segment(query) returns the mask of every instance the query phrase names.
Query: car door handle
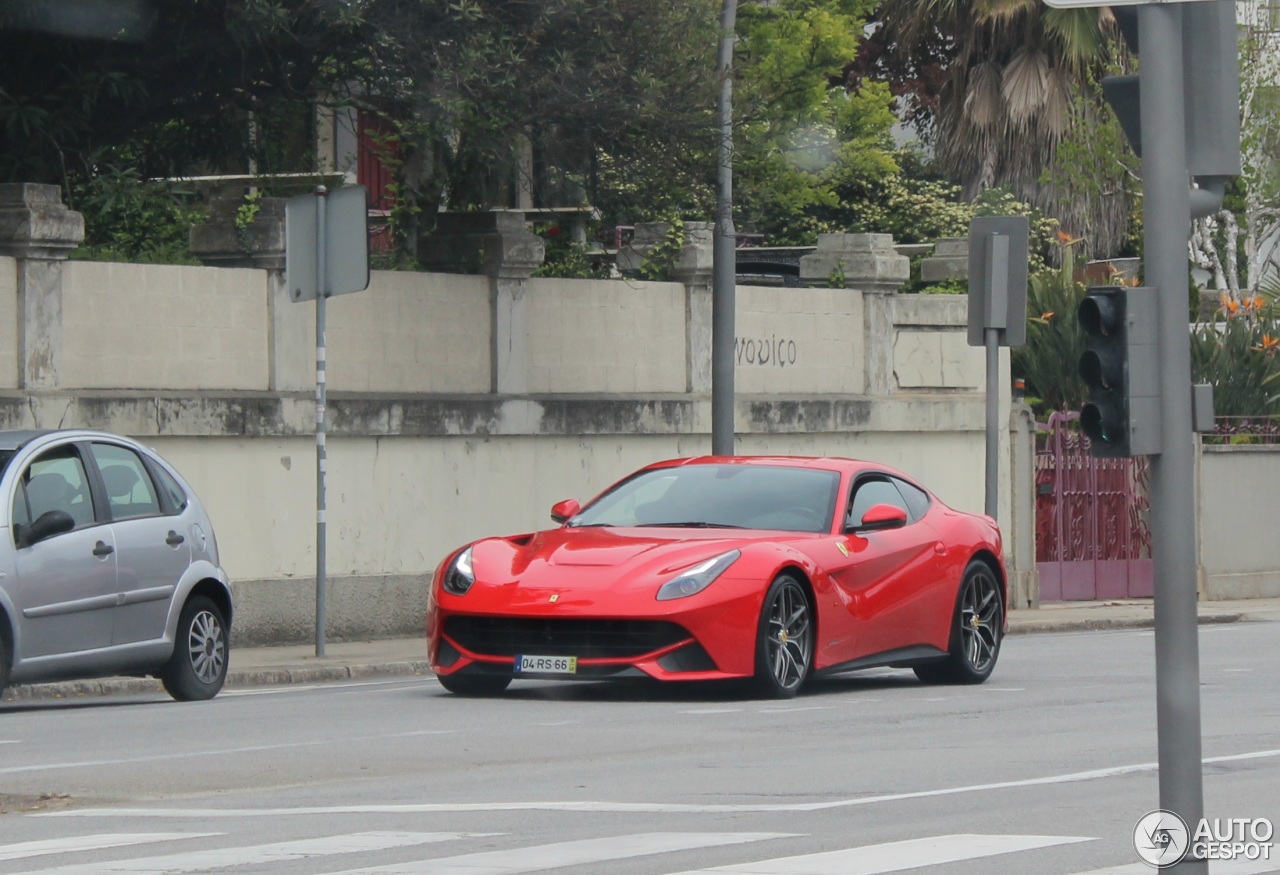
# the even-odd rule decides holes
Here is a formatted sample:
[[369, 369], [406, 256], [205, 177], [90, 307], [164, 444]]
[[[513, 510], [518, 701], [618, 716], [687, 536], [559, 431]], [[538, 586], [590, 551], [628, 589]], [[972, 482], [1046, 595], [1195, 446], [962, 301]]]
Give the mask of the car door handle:
[[99, 540], [92, 551], [93, 555], [97, 557], [107, 556], [113, 553], [115, 548], [100, 540]]
[[170, 530], [165, 541], [167, 545], [175, 547], [183, 543], [185, 540], [184, 536], [180, 535], [176, 531]]
[[941, 541], [937, 541], [939, 542], [935, 542], [934, 548], [934, 552], [939, 555], [947, 555], [947, 547], [945, 543]]

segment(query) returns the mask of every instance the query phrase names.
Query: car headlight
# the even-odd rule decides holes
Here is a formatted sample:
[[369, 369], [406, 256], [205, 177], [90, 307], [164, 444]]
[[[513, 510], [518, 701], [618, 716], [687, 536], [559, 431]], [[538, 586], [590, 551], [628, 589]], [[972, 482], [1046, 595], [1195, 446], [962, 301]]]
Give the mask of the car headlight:
[[657, 600], [669, 600], [687, 597], [702, 591], [709, 585], [735, 561], [741, 556], [740, 551], [735, 549], [688, 568], [675, 577], [664, 583], [659, 589], [656, 596]]
[[473, 547], [468, 547], [458, 555], [444, 575], [443, 586], [445, 591], [455, 595], [464, 595], [475, 582], [475, 576], [472, 564]]

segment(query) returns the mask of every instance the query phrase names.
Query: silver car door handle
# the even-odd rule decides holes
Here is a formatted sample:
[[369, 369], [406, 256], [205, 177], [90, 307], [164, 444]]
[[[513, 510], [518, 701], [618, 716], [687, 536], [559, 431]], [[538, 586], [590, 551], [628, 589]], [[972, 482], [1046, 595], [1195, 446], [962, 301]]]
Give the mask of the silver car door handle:
[[114, 552], [114, 547], [100, 540], [95, 546], [92, 552], [94, 556], [100, 557], [109, 555]]
[[170, 530], [165, 541], [169, 546], [173, 546], [175, 547], [183, 543], [185, 540], [184, 536], [180, 535], [176, 531]]

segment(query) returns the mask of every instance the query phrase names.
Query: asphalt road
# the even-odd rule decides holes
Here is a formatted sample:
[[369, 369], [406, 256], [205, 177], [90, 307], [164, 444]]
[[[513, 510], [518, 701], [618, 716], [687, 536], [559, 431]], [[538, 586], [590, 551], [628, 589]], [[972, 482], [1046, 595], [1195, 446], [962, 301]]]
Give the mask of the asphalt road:
[[[927, 687], [905, 671], [880, 671], [825, 681], [791, 702], [760, 702], [725, 689], [518, 682], [499, 700], [451, 697], [430, 679], [392, 679], [228, 691], [211, 703], [179, 704], [159, 695], [4, 703], [0, 714], [0, 875], [15, 873], [394, 873], [474, 875], [563, 872], [573, 875], [670, 875], [709, 871], [763, 875], [860, 875], [913, 869], [942, 875], [1152, 872], [1137, 860], [1131, 844], [1135, 822], [1158, 804], [1152, 632], [1118, 631], [1010, 637], [993, 678], [983, 687]], [[1280, 623], [1240, 623], [1200, 629], [1206, 811], [1210, 817], [1280, 817]], [[1215, 875], [1280, 872], [1280, 850], [1272, 847], [1270, 864], [1213, 865]]]

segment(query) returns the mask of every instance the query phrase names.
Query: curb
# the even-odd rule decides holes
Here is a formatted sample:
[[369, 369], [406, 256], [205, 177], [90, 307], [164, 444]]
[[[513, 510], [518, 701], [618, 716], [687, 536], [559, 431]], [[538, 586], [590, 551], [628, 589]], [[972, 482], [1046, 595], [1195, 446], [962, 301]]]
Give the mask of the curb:
[[[1006, 635], [1022, 634], [1139, 629], [1155, 629], [1154, 617], [1133, 617], [1131, 618], [1098, 618], [1061, 621], [1052, 621], [1034, 620], [1010, 625]], [[1198, 619], [1198, 625], [1212, 625], [1239, 622], [1249, 618], [1243, 613], [1219, 613], [1202, 615]]]
[[[235, 689], [274, 685], [318, 683], [385, 676], [425, 676], [431, 674], [429, 664], [425, 659], [390, 663], [236, 670], [228, 672], [224, 689]], [[3, 698], [5, 702], [79, 698], [106, 695], [137, 695], [165, 693], [159, 680], [151, 678], [124, 678], [116, 677], [96, 680], [74, 681], [17, 686], [6, 689]]]

